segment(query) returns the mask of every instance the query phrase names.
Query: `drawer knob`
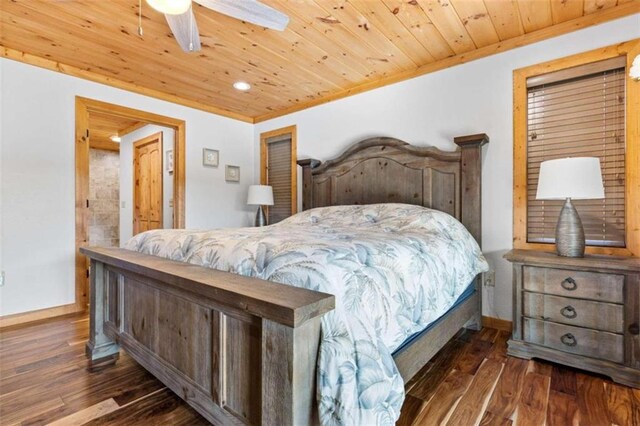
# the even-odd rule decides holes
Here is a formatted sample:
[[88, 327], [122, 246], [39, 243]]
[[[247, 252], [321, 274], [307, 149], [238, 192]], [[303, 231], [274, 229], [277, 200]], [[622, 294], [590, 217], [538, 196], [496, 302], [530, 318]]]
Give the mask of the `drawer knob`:
[[564, 290], [572, 291], [577, 289], [577, 284], [575, 280], [571, 277], [566, 277], [561, 283], [562, 288], [566, 289]]
[[638, 323], [632, 323], [628, 328], [629, 333], [636, 335], [640, 334], [640, 325], [639, 327]]
[[570, 333], [565, 334], [561, 336], [561, 341], [564, 345], [572, 347], [577, 345], [577, 341], [575, 337], [575, 336]]
[[560, 312], [562, 316], [563, 316], [569, 319], [573, 319], [577, 317], [577, 313], [574, 307], [573, 307], [569, 305], [563, 308], [562, 308]]

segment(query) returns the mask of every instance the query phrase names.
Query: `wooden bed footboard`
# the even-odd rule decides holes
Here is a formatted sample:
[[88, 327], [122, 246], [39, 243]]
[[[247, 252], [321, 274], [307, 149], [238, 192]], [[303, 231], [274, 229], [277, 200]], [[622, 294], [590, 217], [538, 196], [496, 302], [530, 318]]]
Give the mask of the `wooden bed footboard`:
[[86, 348], [88, 357], [95, 363], [114, 356], [122, 347], [139, 363], [214, 424], [262, 424], [269, 425], [318, 424], [315, 396], [316, 361], [320, 337], [320, 318], [334, 308], [334, 296], [327, 294], [223, 272], [116, 248], [81, 249], [91, 260], [90, 338]]

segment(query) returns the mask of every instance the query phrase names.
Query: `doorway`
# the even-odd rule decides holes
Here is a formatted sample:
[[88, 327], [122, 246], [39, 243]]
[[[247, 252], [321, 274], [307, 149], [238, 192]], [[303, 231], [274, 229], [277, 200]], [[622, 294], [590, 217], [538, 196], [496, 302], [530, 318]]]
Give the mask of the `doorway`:
[[[75, 301], [77, 312], [86, 309], [88, 298], [89, 263], [86, 257], [80, 254], [79, 248], [90, 245], [117, 246], [125, 242], [130, 236], [148, 229], [165, 228], [184, 228], [185, 202], [185, 121], [82, 97], [76, 97], [76, 254]], [[114, 177], [114, 173], [104, 171], [106, 166], [113, 167], [115, 163], [123, 172]], [[144, 188], [140, 187], [136, 194], [135, 173], [145, 181]], [[139, 224], [135, 232], [134, 209], [139, 210]], [[115, 215], [120, 217], [119, 226], [114, 225], [114, 199], [118, 200], [115, 209]], [[134, 160], [136, 146], [139, 146], [138, 171]], [[92, 183], [91, 174], [95, 177]]]

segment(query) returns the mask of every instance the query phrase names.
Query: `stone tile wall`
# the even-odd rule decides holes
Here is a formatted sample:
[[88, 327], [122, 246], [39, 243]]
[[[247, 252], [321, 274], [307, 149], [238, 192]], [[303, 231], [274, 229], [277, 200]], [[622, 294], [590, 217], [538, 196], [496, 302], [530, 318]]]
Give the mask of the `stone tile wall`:
[[89, 243], [94, 246], [119, 247], [119, 167], [120, 160], [118, 152], [102, 150], [90, 149], [89, 178], [90, 176], [89, 199], [90, 220], [89, 225]]

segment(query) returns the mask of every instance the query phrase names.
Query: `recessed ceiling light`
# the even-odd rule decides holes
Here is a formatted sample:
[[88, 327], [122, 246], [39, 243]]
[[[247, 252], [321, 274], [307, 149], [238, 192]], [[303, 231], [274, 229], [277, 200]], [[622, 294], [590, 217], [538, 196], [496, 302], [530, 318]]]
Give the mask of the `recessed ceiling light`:
[[238, 81], [233, 84], [233, 86], [234, 88], [241, 91], [248, 91], [251, 87], [252, 86], [248, 83], [243, 81]]
[[117, 135], [113, 135], [109, 138], [114, 142], [118, 142], [117, 143], [121, 142], [121, 138]]

